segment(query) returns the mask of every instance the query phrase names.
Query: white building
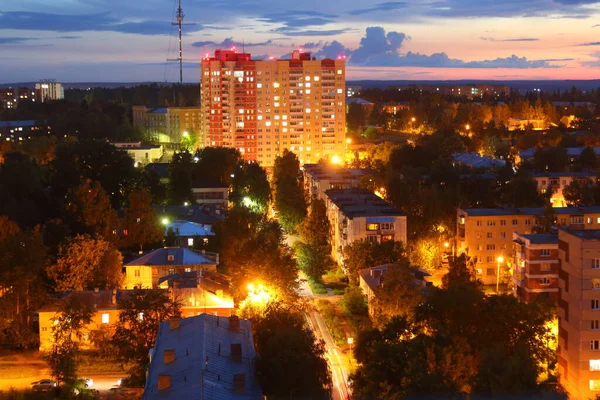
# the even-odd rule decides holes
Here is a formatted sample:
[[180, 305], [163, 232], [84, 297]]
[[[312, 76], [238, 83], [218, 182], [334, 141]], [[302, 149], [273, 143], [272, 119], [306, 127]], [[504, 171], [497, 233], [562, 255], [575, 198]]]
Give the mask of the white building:
[[162, 145], [144, 145], [140, 142], [125, 142], [121, 143], [112, 143], [114, 146], [127, 152], [134, 161], [137, 167], [138, 164], [145, 165], [149, 163], [154, 163], [160, 160], [163, 156], [164, 152]]
[[535, 180], [538, 186], [538, 191], [545, 194], [548, 190], [552, 190], [552, 195], [551, 200], [553, 207], [566, 207], [567, 204], [563, 194], [563, 189], [568, 186], [574, 181], [576, 181], [582, 184], [588, 184], [593, 185], [598, 181], [596, 172], [584, 171], [579, 172], [535, 172], [531, 173], [531, 177]]
[[305, 164], [303, 168], [304, 188], [314, 198], [325, 200], [326, 198], [325, 192], [332, 189], [337, 190], [357, 188], [359, 187], [362, 179], [369, 179], [370, 176], [374, 177], [378, 174], [374, 171], [368, 169], [346, 168], [342, 166], [321, 163], [319, 164]]
[[37, 83], [35, 87], [39, 94], [39, 98], [43, 103], [47, 100], [59, 100], [64, 99], [64, 90], [62, 85], [53, 80], [43, 80]]

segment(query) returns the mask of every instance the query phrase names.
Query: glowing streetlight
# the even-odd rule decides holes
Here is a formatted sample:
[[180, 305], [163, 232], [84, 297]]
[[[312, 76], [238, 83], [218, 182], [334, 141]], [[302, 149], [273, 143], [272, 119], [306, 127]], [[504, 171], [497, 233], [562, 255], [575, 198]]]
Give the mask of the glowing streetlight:
[[450, 243], [446, 242], [444, 243], [444, 247], [449, 248], [449, 244]]
[[331, 158], [331, 163], [333, 164], [340, 165], [342, 163], [342, 159], [337, 155], [333, 155]]
[[416, 122], [416, 118], [414, 117], [412, 117], [411, 120], [413, 123]]
[[184, 207], [185, 205], [187, 207], [189, 204], [186, 200], [184, 203]]
[[468, 124], [465, 126], [466, 130], [470, 130], [470, 125]]
[[169, 223], [169, 219], [167, 218], [163, 218], [161, 222], [162, 222], [163, 225], [168, 225]]
[[346, 144], [351, 144], [352, 143], [352, 139], [351, 138], [347, 138], [346, 140]]
[[184, 137], [188, 137], [189, 136], [189, 132], [188, 131], [184, 131], [183, 134]]
[[255, 284], [251, 283], [247, 285], [248, 292], [248, 296], [251, 302], [254, 303], [266, 304], [271, 297], [269, 293], [267, 292], [262, 284]]
[[500, 270], [500, 266], [504, 261], [504, 260], [503, 256], [498, 256], [497, 259], [497, 267], [496, 286], [496, 292], [498, 295], [499, 291], [499, 284]]

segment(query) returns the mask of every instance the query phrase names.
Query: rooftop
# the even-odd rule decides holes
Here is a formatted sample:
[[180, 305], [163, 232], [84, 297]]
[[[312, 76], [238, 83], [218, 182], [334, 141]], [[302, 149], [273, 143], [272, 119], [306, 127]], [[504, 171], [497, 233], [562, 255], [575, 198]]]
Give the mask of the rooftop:
[[156, 339], [155, 346], [151, 351], [151, 361], [148, 371], [148, 376], [143, 395], [143, 400], [162, 399], [198, 399], [202, 398], [218, 400], [237, 399], [262, 399], [261, 389], [255, 379], [253, 362], [256, 356], [251, 329], [250, 321], [232, 317], [226, 318], [205, 314], [175, 321], [164, 322], [160, 324]]
[[555, 234], [521, 234], [519, 236], [529, 241], [530, 243], [535, 245], [540, 244], [558, 244], [558, 236]]
[[[568, 156], [572, 157], [576, 157], [580, 156], [585, 147], [573, 147], [569, 148], [566, 148], [566, 149]], [[521, 158], [531, 158], [535, 155], [536, 148], [532, 148], [521, 151], [519, 154]], [[600, 147], [592, 147], [593, 150], [596, 155], [600, 155]]]
[[569, 172], [553, 172], [539, 171], [535, 171], [530, 173], [531, 177], [535, 178], [546, 177], [550, 178], [573, 177], [596, 177], [598, 173], [589, 171]]
[[208, 258], [198, 254], [191, 250], [185, 248], [175, 247], [166, 247], [152, 251], [124, 265], [127, 266], [159, 266], [182, 265], [193, 265], [208, 264], [215, 265], [214, 261]]
[[172, 229], [176, 236], [186, 237], [191, 236], [213, 236], [214, 234], [211, 229], [211, 225], [205, 225], [185, 220], [175, 220], [165, 225], [165, 236], [170, 228]]
[[157, 213], [161, 218], [166, 217], [172, 219], [179, 219], [206, 225], [212, 225], [224, 219], [225, 211], [220, 205], [216, 204], [210, 205], [207, 204], [203, 205], [194, 203], [187, 206], [183, 205], [177, 205], [161, 206], [155, 205], [154, 207]]
[[368, 101], [361, 98], [347, 98], [346, 101], [347, 104], [351, 104], [368, 105], [373, 105], [374, 103]]
[[368, 175], [377, 175], [376, 171], [370, 169], [350, 168], [344, 168], [346, 167], [327, 164], [305, 164], [303, 167], [304, 171], [309, 174], [318, 179], [346, 179], [359, 178]]
[[325, 192], [330, 201], [336, 205], [347, 218], [352, 219], [355, 217], [379, 217], [386, 216], [393, 217], [406, 215], [404, 214], [387, 202], [368, 190], [360, 189], [354, 189], [340, 190], [332, 189]]
[[452, 156], [454, 161], [460, 163], [476, 168], [495, 168], [502, 167], [506, 164], [506, 160], [497, 159], [487, 156], [482, 156], [477, 153], [457, 153]]
[[585, 240], [600, 240], [600, 230], [570, 230], [564, 229], [566, 230], [560, 230], [562, 231]]
[[[530, 208], [509, 208], [500, 207], [496, 208], [477, 208], [459, 209], [470, 216], [499, 216], [522, 215], [531, 215], [535, 216], [544, 214], [544, 207]], [[584, 207], [563, 207], [553, 208], [554, 213], [558, 215], [579, 215], [600, 213], [600, 206], [588, 206]]]
[[[362, 269], [358, 271], [360, 278], [368, 285], [371, 290], [373, 290], [381, 285], [383, 279], [382, 278], [388, 270], [388, 268], [391, 268], [395, 266], [394, 264], [386, 264], [378, 266]], [[420, 285], [424, 286], [425, 278], [432, 275], [427, 272], [423, 270], [416, 268], [411, 268], [415, 279]]]
[[36, 121], [34, 120], [13, 120], [11, 121], [0, 121], [0, 127], [31, 127], [36, 125]]

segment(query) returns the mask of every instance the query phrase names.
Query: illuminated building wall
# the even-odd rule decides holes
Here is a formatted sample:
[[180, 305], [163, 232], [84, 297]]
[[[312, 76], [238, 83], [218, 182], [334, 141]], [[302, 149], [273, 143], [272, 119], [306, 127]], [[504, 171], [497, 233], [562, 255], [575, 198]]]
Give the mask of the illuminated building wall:
[[38, 100], [44, 102], [48, 100], [57, 100], [64, 99], [64, 90], [62, 84], [58, 83], [53, 80], [44, 80], [36, 84], [35, 88], [38, 96]]
[[133, 106], [133, 126], [138, 129], [148, 137], [157, 142], [163, 144], [171, 143], [180, 144], [185, 132], [193, 133], [199, 138], [201, 129], [200, 119], [201, 111], [199, 107], [164, 107], [156, 108], [144, 106]]
[[293, 52], [291, 60], [252, 60], [249, 53], [238, 53], [234, 50], [216, 50], [214, 57], [205, 57], [201, 61], [202, 145], [231, 147], [239, 150], [245, 160], [256, 161], [263, 166], [272, 167], [275, 159], [286, 149], [295, 152], [302, 163], [312, 163], [335, 156], [343, 156], [345, 147], [345, 62], [341, 60], [313, 60], [309, 53]]

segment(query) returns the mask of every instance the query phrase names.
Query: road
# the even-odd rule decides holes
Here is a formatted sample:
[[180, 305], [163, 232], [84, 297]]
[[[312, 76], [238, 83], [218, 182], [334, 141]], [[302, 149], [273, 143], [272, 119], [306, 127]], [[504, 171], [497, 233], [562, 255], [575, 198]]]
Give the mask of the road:
[[[325, 342], [326, 355], [332, 375], [333, 386], [334, 386], [332, 395], [334, 400], [345, 400], [350, 398], [351, 393], [348, 384], [348, 372], [343, 361], [343, 356], [340, 355], [341, 352], [335, 344], [323, 319], [319, 312], [313, 311], [308, 314], [307, 319], [316, 337]], [[301, 296], [309, 298], [313, 298], [312, 291], [306, 282], [302, 280], [299, 291]]]

